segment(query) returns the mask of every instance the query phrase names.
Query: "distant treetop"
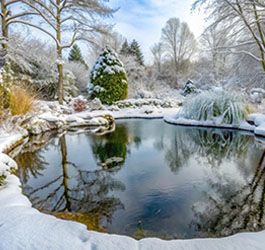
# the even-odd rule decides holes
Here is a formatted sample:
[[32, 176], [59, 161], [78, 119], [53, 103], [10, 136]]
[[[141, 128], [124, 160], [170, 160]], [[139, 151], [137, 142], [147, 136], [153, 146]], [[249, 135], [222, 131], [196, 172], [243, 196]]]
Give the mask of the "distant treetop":
[[130, 45], [129, 46], [127, 40], [124, 42], [120, 51], [121, 54], [124, 55], [131, 55], [135, 57], [137, 62], [141, 65], [144, 65], [143, 54], [141, 51], [141, 49], [139, 43], [134, 39]]
[[78, 45], [75, 44], [72, 48], [69, 54], [68, 60], [70, 61], [77, 62], [81, 63], [82, 64], [87, 68], [89, 67], [87, 65], [83, 58], [80, 48], [79, 49]]

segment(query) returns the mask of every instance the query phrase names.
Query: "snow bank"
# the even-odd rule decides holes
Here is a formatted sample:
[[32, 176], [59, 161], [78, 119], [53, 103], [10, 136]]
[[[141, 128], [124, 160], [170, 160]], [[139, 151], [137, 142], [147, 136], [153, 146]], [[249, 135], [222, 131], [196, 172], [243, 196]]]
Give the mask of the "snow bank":
[[112, 114], [115, 119], [134, 118], [140, 118], [149, 119], [162, 118], [166, 115], [175, 114], [179, 110], [175, 108], [161, 108], [145, 106], [141, 106], [143, 107], [135, 109], [133, 108], [126, 108], [122, 109], [119, 111], [112, 111]]
[[209, 127], [219, 128], [230, 129], [236, 129], [254, 132], [255, 128], [255, 127], [244, 121], [242, 121], [239, 125], [237, 124], [227, 124], [219, 123], [212, 121], [200, 121], [188, 119], [174, 115], [175, 116], [166, 116], [164, 117], [164, 121], [169, 122], [167, 123], [173, 124], [187, 126]]
[[255, 126], [255, 132], [254, 130], [255, 135], [260, 136], [261, 136], [265, 137], [265, 116], [264, 114], [260, 114], [254, 113], [255, 114], [250, 114], [248, 118], [248, 120], [254, 124]]
[[12, 145], [14, 144], [18, 141], [22, 139], [24, 135], [20, 134], [16, 133], [18, 134], [9, 134], [9, 135], [5, 133], [0, 131], [0, 152], [2, 152], [7, 149]]
[[169, 123], [171, 124], [187, 126], [211, 127], [218, 128], [232, 129], [236, 129], [254, 132], [255, 135], [265, 137], [265, 115], [256, 113], [254, 113], [249, 115], [247, 121], [249, 122], [243, 121], [238, 125], [236, 124], [225, 124], [219, 123], [212, 121], [200, 121], [188, 119], [182, 117], [177, 115], [167, 115], [164, 117], [164, 121]]

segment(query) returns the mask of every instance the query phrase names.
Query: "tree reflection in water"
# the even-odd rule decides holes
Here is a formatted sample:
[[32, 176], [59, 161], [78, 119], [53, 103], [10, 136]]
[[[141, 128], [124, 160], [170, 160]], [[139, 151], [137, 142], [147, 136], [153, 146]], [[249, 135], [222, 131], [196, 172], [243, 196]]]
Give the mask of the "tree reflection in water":
[[109, 169], [115, 167], [124, 165], [126, 159], [127, 153], [130, 153], [130, 148], [129, 146], [133, 144], [138, 148], [141, 144], [141, 138], [134, 134], [132, 130], [128, 131], [128, 128], [124, 125], [120, 125], [116, 125], [115, 133], [111, 133], [105, 134], [103, 136], [95, 138], [95, 136], [92, 137], [92, 140], [89, 138], [94, 156], [96, 160], [98, 165], [102, 166], [106, 169]]
[[250, 139], [253, 137], [249, 135], [242, 136], [242, 134], [236, 131], [223, 130], [217, 129], [202, 129], [185, 127], [181, 127], [174, 130], [169, 142], [166, 137], [162, 136], [156, 140], [154, 147], [160, 151], [164, 151], [166, 161], [172, 172], [176, 173], [180, 168], [188, 165], [190, 159], [196, 155], [196, 159], [198, 162], [206, 159], [208, 164], [213, 167], [217, 167], [221, 165], [224, 160], [228, 160], [244, 158], [244, 157], [248, 150]]
[[117, 126], [116, 129], [115, 133], [109, 133], [97, 138], [97, 140], [91, 140], [92, 148], [93, 153], [96, 159], [98, 165], [104, 166], [106, 168], [110, 168], [108, 169], [118, 166], [122, 166], [124, 163], [126, 158], [127, 152], [127, 144], [129, 143], [128, 136], [128, 132], [126, 127], [124, 126]]
[[241, 186], [239, 190], [234, 188], [235, 184], [235, 180], [234, 176], [226, 177], [222, 176], [218, 176], [218, 183], [210, 179], [209, 178], [208, 183], [211, 188], [211, 192], [205, 195], [205, 199], [201, 202], [194, 204], [193, 209], [195, 215], [197, 219], [192, 222], [196, 229], [201, 235], [206, 236], [212, 235], [217, 236], [228, 236], [235, 233], [242, 232], [263, 230], [265, 223], [264, 213], [265, 193], [265, 151], [264, 151], [258, 164], [255, 170], [254, 176], [250, 179], [244, 179], [245, 184]]
[[[49, 178], [48, 182], [29, 192], [29, 188], [26, 185], [27, 195], [32, 202], [33, 206], [43, 211], [56, 212], [70, 212], [95, 214], [96, 217], [100, 214], [99, 220], [104, 219], [110, 222], [112, 214], [119, 209], [123, 209], [123, 205], [118, 198], [108, 195], [111, 190], [125, 190], [125, 186], [122, 182], [115, 180], [112, 176], [120, 168], [115, 168], [109, 171], [103, 169], [99, 169], [92, 171], [79, 169], [74, 163], [67, 160], [67, 149], [65, 135], [61, 136], [59, 145], [60, 149], [62, 162], [61, 163], [62, 170], [60, 175], [54, 178]], [[28, 157], [28, 154], [23, 154], [18, 157], [19, 161], [24, 161], [24, 157], [27, 159], [37, 158], [42, 159], [40, 152], [40, 150], [30, 154], [36, 157]], [[34, 163], [29, 165], [22, 165], [25, 166], [30, 166], [30, 171], [36, 174], [42, 174], [31, 168], [37, 167], [37, 169], [45, 169], [44, 165]], [[28, 170], [26, 167], [23, 171], [25, 183], [27, 182]], [[45, 193], [45, 189], [49, 191], [45, 197], [38, 197], [39, 192]], [[72, 174], [70, 178], [68, 172], [70, 168], [73, 173], [74, 170], [74, 178]]]

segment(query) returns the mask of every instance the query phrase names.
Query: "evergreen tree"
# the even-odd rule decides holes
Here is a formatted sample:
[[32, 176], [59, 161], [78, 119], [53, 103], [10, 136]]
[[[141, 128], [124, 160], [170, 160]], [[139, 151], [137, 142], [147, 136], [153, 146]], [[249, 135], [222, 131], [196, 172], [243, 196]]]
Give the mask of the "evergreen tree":
[[141, 65], [144, 65], [143, 59], [143, 55], [141, 51], [140, 46], [136, 40], [133, 40], [131, 44], [130, 45], [129, 50], [129, 54], [130, 54], [136, 57], [136, 61]]
[[69, 54], [69, 55], [68, 59], [69, 61], [78, 62], [82, 64], [88, 69], [88, 67], [84, 60], [82, 55], [81, 52], [80, 47], [79, 49], [78, 45], [74, 45], [71, 50]]
[[100, 99], [102, 103], [110, 105], [114, 102], [125, 99], [127, 96], [127, 92], [128, 86], [126, 74], [122, 63], [118, 58], [116, 54], [113, 50], [109, 48], [105, 48], [101, 53], [98, 58], [91, 72], [90, 76], [90, 80], [91, 84], [89, 92], [92, 98], [96, 97]]
[[121, 51], [120, 49], [120, 54], [125, 55], [131, 54], [130, 53], [130, 48], [128, 44], [127, 39], [126, 39], [122, 46]]

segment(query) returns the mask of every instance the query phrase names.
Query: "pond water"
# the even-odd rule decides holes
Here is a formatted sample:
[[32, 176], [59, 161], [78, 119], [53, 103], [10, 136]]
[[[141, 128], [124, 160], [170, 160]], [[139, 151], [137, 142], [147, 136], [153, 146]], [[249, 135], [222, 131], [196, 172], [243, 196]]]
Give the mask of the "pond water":
[[53, 135], [45, 146], [39, 148], [35, 146], [27, 147], [15, 158], [19, 166], [18, 174], [21, 180], [24, 192], [30, 199], [34, 207], [44, 212], [50, 213], [60, 217], [80, 221], [87, 224], [89, 229], [132, 236], [138, 239], [144, 237], [154, 236], [166, 239], [225, 236], [244, 231], [257, 231], [265, 228], [264, 212], [265, 190], [265, 154], [263, 144], [256, 140], [253, 136], [243, 132], [212, 129], [204, 129], [192, 128], [169, 125], [160, 120], [132, 120], [116, 120], [116, 128], [114, 132], [100, 136], [89, 133], [75, 134], [68, 133], [62, 136]]

